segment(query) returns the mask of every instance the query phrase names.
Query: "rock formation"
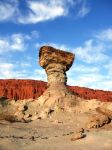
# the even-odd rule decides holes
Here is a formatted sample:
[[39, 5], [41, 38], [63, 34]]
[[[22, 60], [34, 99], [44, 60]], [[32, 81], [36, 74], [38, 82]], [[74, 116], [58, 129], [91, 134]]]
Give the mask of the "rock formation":
[[27, 80], [29, 79], [25, 80], [14, 79], [2, 80], [1, 78], [0, 83], [0, 96], [3, 97], [3, 96], [11, 100], [13, 99], [16, 100], [31, 99], [35, 99], [39, 97], [41, 95], [42, 95], [46, 88], [47, 87], [45, 82], [33, 80]]
[[[11, 100], [13, 99], [17, 100], [30, 99], [36, 99], [43, 94], [43, 93], [47, 88], [47, 83], [42, 81], [34, 80], [22, 79], [0, 79], [0, 97], [5, 97]], [[68, 88], [78, 95], [80, 97], [83, 99], [92, 100], [92, 99], [96, 99], [101, 101], [110, 102], [108, 101], [112, 102], [112, 91], [95, 90], [83, 87], [73, 86], [68, 86]]]
[[95, 99], [106, 102], [112, 102], [112, 91], [108, 91], [98, 90], [91, 89], [83, 87], [73, 86], [69, 86], [70, 89], [74, 92], [78, 94], [81, 98], [90, 100]]
[[[93, 128], [99, 128], [105, 125], [106, 124], [110, 123], [111, 121], [110, 122], [109, 116], [105, 115], [104, 115], [101, 113], [96, 113], [98, 114], [93, 114], [88, 120], [86, 124], [86, 126], [88, 129]], [[111, 112], [112, 114], [112, 111]]]
[[[73, 112], [74, 113], [69, 113], [69, 115], [76, 113], [83, 113], [88, 112], [91, 114], [97, 113], [95, 115], [90, 118], [87, 124], [89, 128], [100, 127], [104, 125], [109, 123], [112, 119], [112, 103], [111, 105], [104, 102], [100, 102], [95, 100], [91, 101], [85, 101], [85, 99], [82, 99], [84, 93], [85, 97], [89, 98], [87, 95], [92, 95], [88, 92], [91, 90], [87, 89], [80, 90], [80, 94], [76, 94], [78, 93], [77, 86], [76, 89], [77, 93], [71, 91], [70, 88], [74, 91], [74, 88], [68, 87], [66, 84], [67, 80], [66, 71], [68, 71], [72, 65], [72, 64], [74, 60], [74, 54], [73, 54], [69, 52], [62, 51], [49, 46], [44, 46], [40, 48], [39, 57], [39, 61], [40, 65], [46, 72], [48, 80], [48, 87], [46, 87], [46, 83], [42, 82], [27, 80], [4, 80], [6, 81], [1, 80], [0, 83], [0, 115], [3, 117], [0, 119], [5, 119], [9, 121], [22, 121], [27, 122], [38, 119], [43, 118], [44, 118], [55, 115], [57, 112], [61, 112], [65, 111], [69, 112]], [[84, 136], [81, 131], [81, 135], [79, 132], [72, 140], [78, 139], [83, 137]], [[14, 99], [13, 101], [9, 101], [5, 99], [5, 97], [10, 99]], [[17, 99], [25, 99], [22, 101], [16, 101], [14, 100], [19, 100]], [[101, 95], [102, 91], [100, 91], [99, 98], [101, 98]], [[94, 89], [93, 91], [93, 95], [95, 95]], [[29, 100], [24, 100], [29, 97]], [[37, 101], [32, 100], [37, 98]], [[40, 88], [40, 91], [38, 91], [38, 88]], [[110, 93], [110, 99], [112, 95]], [[2, 87], [3, 83], [5, 83], [4, 86], [3, 85]], [[102, 95], [103, 96], [106, 94]], [[54, 113], [51, 112], [56, 112]]]
[[52, 109], [56, 108], [54, 109], [72, 110], [70, 109], [75, 105], [77, 101], [76, 100], [77, 96], [67, 88], [66, 84], [67, 80], [66, 71], [68, 71], [72, 65], [72, 64], [74, 60], [74, 54], [73, 54], [69, 52], [62, 51], [49, 46], [44, 46], [40, 48], [39, 57], [39, 62], [41, 67], [45, 70], [47, 74], [48, 84], [48, 88], [38, 100], [40, 106], [49, 107], [47, 108], [51, 107]]

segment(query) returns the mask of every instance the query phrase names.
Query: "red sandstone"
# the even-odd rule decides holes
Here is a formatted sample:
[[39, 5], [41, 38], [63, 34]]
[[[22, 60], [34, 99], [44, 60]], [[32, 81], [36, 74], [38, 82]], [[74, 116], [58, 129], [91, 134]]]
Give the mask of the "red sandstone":
[[[4, 80], [0, 79], [0, 97], [4, 96], [5, 97], [11, 100], [11, 99], [20, 100], [33, 98], [34, 99], [38, 98], [39, 96], [43, 94], [47, 87], [47, 83], [42, 81], [32, 80], [24, 80], [14, 79], [10, 79]], [[92, 99], [97, 99], [103, 101], [111, 101], [112, 103], [112, 91], [95, 90], [83, 87], [73, 86], [69, 86], [70, 89], [82, 98], [91, 100]]]
[[10, 79], [4, 80], [0, 79], [0, 96], [3, 96], [9, 99], [13, 99], [17, 100], [22, 99], [20, 100], [27, 99], [33, 98], [34, 99], [40, 96], [41, 95], [42, 95], [46, 88], [46, 83], [41, 81], [32, 80], [28, 80]]
[[73, 86], [69, 86], [70, 89], [77, 94], [82, 98], [90, 100], [95, 99], [107, 102], [112, 102], [112, 91], [107, 91], [99, 90], [95, 90], [83, 87]]

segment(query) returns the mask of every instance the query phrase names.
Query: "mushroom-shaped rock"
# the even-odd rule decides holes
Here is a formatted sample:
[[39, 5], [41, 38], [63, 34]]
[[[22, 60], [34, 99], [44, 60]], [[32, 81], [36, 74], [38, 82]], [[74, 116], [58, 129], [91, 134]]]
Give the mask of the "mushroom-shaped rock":
[[74, 60], [74, 54], [73, 54], [69, 52], [62, 51], [49, 46], [44, 46], [40, 48], [39, 56], [39, 60], [40, 66], [44, 68], [47, 74], [48, 79], [48, 83], [50, 84], [58, 82], [61, 82], [66, 83], [67, 79], [66, 75], [66, 71], [71, 67]]
[[41, 96], [38, 100], [39, 104], [43, 107], [45, 106], [45, 107], [54, 109], [57, 108], [57, 109], [70, 110], [69, 108], [72, 108], [76, 103], [76, 95], [75, 95], [67, 88], [66, 83], [67, 80], [66, 71], [68, 71], [72, 65], [74, 60], [74, 54], [73, 54], [69, 52], [64, 51], [57, 49], [54, 48], [49, 46], [44, 46], [40, 48], [39, 57], [39, 63], [42, 68], [44, 68], [47, 74], [48, 83], [48, 87], [46, 91]]

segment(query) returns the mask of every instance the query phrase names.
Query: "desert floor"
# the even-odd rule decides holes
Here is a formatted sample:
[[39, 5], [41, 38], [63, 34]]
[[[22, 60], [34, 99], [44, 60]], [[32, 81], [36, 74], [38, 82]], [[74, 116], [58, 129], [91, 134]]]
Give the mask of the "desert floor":
[[7, 121], [1, 120], [0, 121], [0, 150], [52, 150], [56, 149], [61, 150], [69, 150], [67, 149], [74, 150], [112, 150], [112, 122], [109, 124], [104, 126], [104, 127], [97, 129], [93, 129], [89, 131], [87, 129], [85, 132], [85, 137], [81, 139], [73, 141], [71, 141], [71, 138], [75, 136], [75, 132], [81, 128], [85, 128], [85, 123], [87, 119], [90, 114], [89, 113], [77, 114], [64, 113], [60, 112], [61, 113], [56, 113], [50, 116], [50, 118], [44, 119], [40, 119], [27, 123], [23, 123], [17, 122], [11, 123]]

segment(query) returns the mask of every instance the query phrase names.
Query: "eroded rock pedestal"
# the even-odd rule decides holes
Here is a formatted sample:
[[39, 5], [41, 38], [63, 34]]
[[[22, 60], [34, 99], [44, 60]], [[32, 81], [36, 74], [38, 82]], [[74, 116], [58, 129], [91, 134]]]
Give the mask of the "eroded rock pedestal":
[[[106, 124], [110, 123], [112, 119], [112, 103], [101, 102], [99, 101], [94, 100], [90, 101], [84, 99], [79, 98], [76, 94], [70, 91], [66, 85], [67, 80], [66, 71], [68, 71], [72, 65], [72, 64], [74, 60], [74, 55], [71, 53], [58, 50], [52, 47], [46, 46], [45, 46], [40, 49], [39, 56], [39, 60], [40, 66], [44, 68], [46, 72], [48, 80], [48, 87], [46, 91], [38, 98], [36, 97], [42, 94], [38, 92], [37, 87], [35, 82], [29, 81], [25, 82], [23, 79], [20, 83], [15, 80], [15, 84], [11, 84], [13, 80], [6, 81], [4, 86], [2, 86], [1, 91], [2, 92], [4, 97], [1, 97], [0, 106], [0, 120], [4, 119], [12, 122], [13, 121], [29, 122], [34, 120], [48, 117], [54, 110], [64, 110], [62, 111], [54, 111], [57, 113], [53, 113], [52, 117], [56, 117], [57, 119], [58, 115], [60, 120], [63, 116], [64, 119], [67, 114], [71, 117], [72, 114], [74, 117], [74, 114], [78, 115], [78, 113], [84, 114], [85, 113], [90, 114], [91, 116], [88, 120], [87, 124], [87, 128], [96, 128], [101, 127]], [[79, 134], [72, 139], [73, 140], [78, 139], [83, 137], [83, 135], [79, 133], [77, 133]], [[4, 100], [5, 97], [9, 97], [10, 95], [14, 100], [10, 101], [6, 100]], [[41, 91], [43, 92], [43, 90], [42, 90], [45, 85], [41, 82], [39, 87], [41, 87]], [[23, 98], [31, 98], [28, 100], [18, 101], [18, 99], [22, 99]], [[36, 101], [33, 100], [32, 97], [38, 100]], [[72, 112], [74, 113], [68, 113], [68, 111]], [[82, 120], [82, 125], [84, 121], [85, 120]], [[9, 85], [14, 85], [12, 86]]]
[[45, 69], [47, 75], [48, 83], [48, 87], [47, 89], [42, 96], [38, 99], [39, 105], [45, 108], [46, 107], [54, 109], [58, 109], [69, 110], [75, 105], [76, 105], [76, 99], [77, 97], [67, 88], [66, 84], [67, 80], [66, 71], [68, 71], [72, 65], [72, 64], [74, 60], [74, 54], [73, 54], [69, 52], [62, 51], [49, 46], [44, 46], [40, 48], [39, 57], [39, 61], [41, 68], [42, 66], [44, 70]]

